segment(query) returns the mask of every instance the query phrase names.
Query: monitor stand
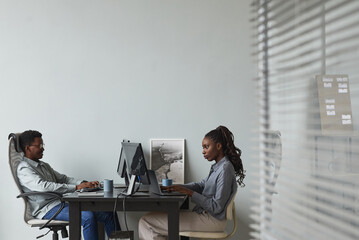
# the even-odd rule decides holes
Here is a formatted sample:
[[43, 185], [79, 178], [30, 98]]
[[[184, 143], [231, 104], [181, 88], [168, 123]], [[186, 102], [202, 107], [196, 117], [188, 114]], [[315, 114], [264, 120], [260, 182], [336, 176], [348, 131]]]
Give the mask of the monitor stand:
[[134, 175], [131, 175], [130, 181], [128, 186], [127, 193], [126, 191], [125, 195], [129, 195], [128, 196], [133, 194], [135, 189], [136, 177], [138, 176]]

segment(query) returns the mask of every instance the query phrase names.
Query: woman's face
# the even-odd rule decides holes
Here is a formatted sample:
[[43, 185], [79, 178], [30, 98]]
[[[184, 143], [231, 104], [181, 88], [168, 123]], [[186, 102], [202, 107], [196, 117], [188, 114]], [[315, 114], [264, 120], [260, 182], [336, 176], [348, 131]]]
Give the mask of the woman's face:
[[215, 143], [212, 139], [205, 137], [202, 142], [202, 146], [203, 150], [202, 152], [204, 156], [203, 157], [209, 161], [217, 160], [215, 161], [217, 162], [223, 158], [223, 154], [222, 147], [220, 143]]

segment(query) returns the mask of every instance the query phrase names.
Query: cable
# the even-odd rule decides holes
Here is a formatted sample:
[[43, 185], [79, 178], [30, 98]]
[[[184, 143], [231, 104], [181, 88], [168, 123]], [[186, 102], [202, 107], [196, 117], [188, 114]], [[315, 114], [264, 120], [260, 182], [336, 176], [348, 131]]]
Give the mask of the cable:
[[128, 238], [131, 239], [131, 236], [128, 228], [126, 214], [126, 207], [125, 209], [126, 202], [126, 198], [130, 196], [126, 195], [124, 198], [123, 202], [123, 206], [124, 218], [125, 222], [126, 230], [128, 234]]
[[115, 227], [115, 232], [117, 231], [116, 216], [117, 203], [120, 196], [123, 196], [123, 202], [122, 200], [123, 206], [124, 222], [125, 222], [126, 230], [128, 234], [128, 238], [131, 239], [131, 235], [128, 228], [126, 213], [126, 198], [131, 196], [137, 192], [140, 188], [141, 184], [141, 180], [139, 176], [137, 176], [138, 181], [139, 183], [137, 187], [133, 193], [132, 193], [128, 195], [124, 193], [127, 192], [128, 187], [127, 187], [121, 192], [117, 195], [114, 206], [113, 211], [113, 215]]
[[125, 188], [124, 190], [117, 195], [114, 207], [114, 211], [116, 210], [117, 206], [117, 202], [119, 197], [122, 196], [123, 196], [123, 202], [122, 200], [123, 205], [122, 208], [123, 206], [122, 212], [123, 210], [125, 224], [127, 233], [128, 233], [128, 238], [131, 239], [131, 237], [128, 227], [126, 213], [126, 198], [132, 196], [132, 194], [130, 195], [125, 194], [126, 190]]
[[117, 203], [119, 196], [123, 195], [123, 193], [127, 190], [125, 189], [117, 195], [114, 206], [113, 213], [115, 227], [115, 231], [117, 231], [117, 225], [116, 221], [117, 217], [116, 212], [117, 207]]
[[[137, 192], [139, 191], [137, 190], [139, 190], [142, 183], [141, 184], [141, 180], [139, 176], [138, 175], [138, 179], [139, 183], [136, 189], [133, 194]], [[131, 193], [131, 195], [132, 195], [132, 194]]]
[[116, 222], [117, 216], [116, 211], [116, 207], [117, 203], [116, 205], [117, 200], [118, 199], [116, 199], [113, 212], [113, 220], [115, 228], [115, 233], [117, 230], [117, 220]]
[[128, 196], [129, 195], [125, 195], [123, 201], [123, 205], [124, 219], [127, 232], [128, 230], [129, 232], [128, 228], [126, 214], [126, 199]]

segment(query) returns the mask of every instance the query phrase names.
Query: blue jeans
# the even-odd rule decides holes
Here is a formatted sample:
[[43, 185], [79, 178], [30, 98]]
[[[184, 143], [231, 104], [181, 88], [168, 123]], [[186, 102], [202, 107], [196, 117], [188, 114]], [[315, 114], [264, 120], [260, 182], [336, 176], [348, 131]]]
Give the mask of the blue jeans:
[[[97, 222], [101, 222], [104, 223], [105, 229], [107, 236], [110, 236], [111, 232], [115, 230], [115, 225], [116, 223], [116, 230], [120, 230], [119, 223], [117, 217], [114, 220], [112, 212], [101, 212], [81, 211], [81, 224], [83, 227], [83, 235], [85, 240], [98, 240], [98, 231]], [[61, 211], [55, 218], [55, 220], [60, 220], [69, 221], [69, 207], [66, 203], [65, 206]], [[59, 204], [46, 213], [43, 219], [49, 219], [57, 212], [61, 205]]]

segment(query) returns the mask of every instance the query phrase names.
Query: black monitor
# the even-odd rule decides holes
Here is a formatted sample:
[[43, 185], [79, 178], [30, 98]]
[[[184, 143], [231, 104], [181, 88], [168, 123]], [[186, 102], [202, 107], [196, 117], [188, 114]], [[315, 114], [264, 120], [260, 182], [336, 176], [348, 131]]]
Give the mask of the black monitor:
[[127, 172], [127, 166], [124, 155], [122, 146], [121, 149], [119, 160], [118, 163], [117, 172], [120, 177], [125, 179], [125, 183], [128, 188], [129, 182], [129, 176]]
[[125, 182], [128, 189], [127, 194], [128, 195], [134, 194], [136, 182], [139, 182], [143, 184], [150, 184], [150, 181], [144, 156], [141, 144], [137, 143], [128, 142], [125, 141], [121, 143], [122, 145], [121, 152], [119, 161], [117, 171], [120, 176], [125, 179]]

